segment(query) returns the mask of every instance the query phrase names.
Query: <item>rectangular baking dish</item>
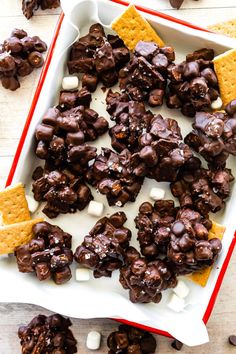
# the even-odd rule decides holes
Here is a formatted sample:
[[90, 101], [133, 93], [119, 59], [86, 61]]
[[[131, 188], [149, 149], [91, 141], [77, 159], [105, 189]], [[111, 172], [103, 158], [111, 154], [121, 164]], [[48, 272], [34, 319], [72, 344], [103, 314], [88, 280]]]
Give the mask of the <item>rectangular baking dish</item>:
[[[68, 316], [81, 318], [110, 317], [144, 328], [163, 335], [176, 337], [187, 345], [197, 345], [209, 341], [205, 327], [212, 310], [236, 242], [234, 210], [236, 206], [236, 182], [224, 212], [213, 216], [212, 219], [227, 226], [223, 241], [223, 250], [211, 273], [207, 286], [203, 288], [189, 282], [190, 292], [187, 309], [184, 313], [177, 314], [167, 308], [166, 304], [170, 291], [163, 292], [163, 299], [160, 304], [143, 304], [135, 305], [128, 301], [128, 294], [118, 283], [118, 271], [109, 279], [92, 280], [87, 284], [76, 283], [74, 280], [62, 286], [56, 286], [50, 282], [41, 283], [33, 276], [19, 273], [13, 257], [0, 257], [0, 270], [1, 286], [0, 301], [30, 303], [36, 304]], [[35, 128], [48, 108], [56, 103], [63, 75], [66, 71], [66, 62], [69, 50], [67, 48], [77, 36], [77, 31], [73, 28], [62, 13], [58, 22], [55, 32], [25, 125], [7, 181], [7, 185], [20, 181], [25, 184], [27, 193], [30, 194], [32, 172], [39, 163], [33, 152], [33, 139]], [[136, 6], [157, 31], [167, 44], [173, 45], [177, 53], [177, 61], [183, 60], [186, 54], [203, 47], [213, 48], [217, 55], [235, 46], [236, 41], [206, 31], [198, 27], [155, 11]], [[73, 249], [80, 243], [97, 220], [87, 214], [87, 208], [81, 213], [63, 215], [51, 220], [44, 218], [53, 224], [57, 224], [65, 230], [74, 236]], [[131, 219], [125, 224], [132, 229], [132, 245], [137, 245], [135, 229], [133, 223], [133, 219], [137, 213], [139, 204], [148, 199], [149, 190], [158, 182], [147, 179], [135, 203], [131, 203], [123, 209]], [[123, 11], [127, 3], [121, 0], [98, 0], [99, 16], [102, 22], [108, 24]], [[89, 25], [93, 23], [89, 0], [77, 0], [73, 18], [78, 17], [78, 26], [81, 30], [82, 36], [88, 29]], [[168, 109], [164, 106], [152, 111], [161, 113], [165, 117], [175, 118], [179, 122], [184, 137], [191, 126], [191, 119], [184, 117], [177, 111]], [[104, 103], [105, 95], [99, 87], [94, 94], [91, 107], [109, 120], [109, 116], [106, 112]], [[105, 197], [94, 193], [95, 200], [102, 201], [106, 206], [106, 214], [118, 211], [117, 207], [108, 208]], [[96, 143], [96, 147], [110, 146], [108, 137], [100, 137]], [[172, 198], [167, 182], [158, 184], [166, 190], [166, 198]], [[236, 176], [236, 165], [233, 159], [229, 159], [228, 166], [232, 169], [232, 173]], [[34, 216], [44, 216], [39, 210]]]

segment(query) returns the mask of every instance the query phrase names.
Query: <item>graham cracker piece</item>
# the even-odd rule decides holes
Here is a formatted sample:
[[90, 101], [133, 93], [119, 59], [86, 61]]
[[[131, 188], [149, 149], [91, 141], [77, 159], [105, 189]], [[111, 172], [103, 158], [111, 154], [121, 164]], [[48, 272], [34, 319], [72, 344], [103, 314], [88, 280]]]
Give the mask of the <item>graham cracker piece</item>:
[[0, 255], [5, 254], [13, 253], [16, 247], [23, 245], [27, 243], [31, 240], [33, 235], [32, 233], [32, 229], [35, 224], [44, 220], [40, 218], [32, 220], [31, 220], [0, 227]]
[[16, 223], [29, 220], [31, 219], [27, 201], [25, 197], [25, 191], [22, 183], [17, 183], [16, 185], [7, 187], [6, 189], [0, 192], [0, 212], [2, 215], [2, 221], [4, 225], [7, 225]]
[[230, 37], [235, 38], [236, 38], [236, 19], [232, 19], [232, 20], [215, 24], [213, 25], [208, 26], [208, 29], [217, 33], [223, 34]]
[[223, 102], [224, 105], [226, 105], [231, 101], [236, 98], [236, 79], [235, 81], [236, 73], [236, 49], [232, 49], [218, 56], [213, 59], [214, 68], [217, 76], [219, 85], [221, 98]]
[[141, 16], [141, 15], [136, 9], [134, 5], [130, 5], [121, 15], [121, 16], [117, 18], [112, 22], [111, 26], [114, 31], [116, 31], [120, 38], [123, 40], [125, 44], [130, 50], [134, 50], [135, 46], [140, 40], [145, 41], [152, 41], [156, 43], [160, 46], [164, 46], [164, 42], [158, 35], [145, 18]]
[[[189, 279], [203, 287], [207, 286], [206, 285], [212, 269], [212, 266], [207, 268], [191, 274], [191, 275], [188, 276]], [[209, 232], [209, 239], [215, 238], [219, 238], [221, 241], [222, 239], [226, 228], [223, 226], [214, 222], [213, 222], [211, 230]]]

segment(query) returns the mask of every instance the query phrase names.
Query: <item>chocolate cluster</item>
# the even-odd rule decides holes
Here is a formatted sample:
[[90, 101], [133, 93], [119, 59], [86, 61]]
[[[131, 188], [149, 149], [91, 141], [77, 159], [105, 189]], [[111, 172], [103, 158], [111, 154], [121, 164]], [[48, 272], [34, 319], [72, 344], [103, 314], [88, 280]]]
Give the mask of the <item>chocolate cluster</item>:
[[24, 15], [27, 19], [30, 19], [33, 15], [35, 10], [37, 10], [40, 6], [42, 10], [51, 9], [52, 9], [56, 8], [60, 6], [60, 0], [22, 0], [22, 11]]
[[232, 100], [225, 108], [226, 113], [222, 112], [206, 113], [208, 112], [197, 112], [195, 118], [193, 125], [193, 129], [185, 138], [185, 142], [196, 151], [204, 157], [207, 162], [216, 167], [224, 167], [229, 154], [236, 156], [236, 100]]
[[141, 188], [145, 175], [147, 175], [147, 169], [143, 163], [140, 160], [138, 154], [131, 154], [128, 149], [123, 150], [120, 154], [114, 152], [107, 148], [102, 148], [101, 154], [96, 157], [94, 163], [86, 174], [86, 178], [89, 183], [96, 187], [97, 191], [105, 195], [110, 206], [115, 205], [119, 207], [124, 206], [128, 201], [134, 202]]
[[54, 314], [47, 317], [43, 315], [39, 315], [33, 318], [28, 325], [20, 326], [18, 330], [18, 337], [20, 338], [21, 350], [21, 354], [27, 354], [34, 353], [41, 354], [45, 353], [50, 354], [70, 354], [77, 353], [77, 342], [72, 332], [69, 328], [72, 324], [69, 318], [65, 318], [58, 314]]
[[214, 70], [212, 61], [214, 57], [214, 53], [213, 49], [204, 48], [187, 55], [186, 60], [179, 64], [171, 64], [168, 68], [168, 75], [169, 81], [166, 104], [170, 108], [181, 108], [181, 112], [185, 115], [191, 117], [195, 116], [196, 112], [209, 110], [211, 105], [212, 101], [216, 100], [219, 96], [218, 82]]
[[130, 57], [129, 51], [120, 37], [112, 35], [106, 35], [102, 26], [98, 23], [91, 26], [88, 34], [80, 38], [77, 42], [72, 45], [68, 66], [69, 72], [70, 74], [77, 73], [83, 73], [82, 82], [82, 86], [86, 88], [93, 93], [96, 89], [98, 82], [101, 81], [104, 86], [109, 87], [113, 86], [118, 80], [118, 72], [121, 67], [123, 67]]
[[147, 177], [155, 179], [157, 181], [165, 181], [170, 182], [175, 181], [179, 170], [193, 155], [189, 146], [183, 143], [180, 129], [176, 120], [169, 118], [164, 118], [159, 114], [153, 117], [147, 130], [139, 139], [140, 150], [139, 157], [146, 167], [148, 171]]
[[152, 205], [151, 203], [147, 202], [142, 203], [139, 208], [139, 213], [135, 220], [135, 224], [138, 231], [137, 235], [141, 250], [142, 254], [149, 259], [154, 259], [161, 254], [166, 254], [168, 245], [170, 241], [171, 229], [171, 224], [175, 221], [177, 213], [179, 208], [175, 206], [173, 200], [158, 200]]
[[[69, 167], [81, 175], [83, 170], [87, 168], [88, 162], [92, 160], [96, 155], [96, 148], [86, 144], [87, 141], [93, 141], [108, 130], [108, 123], [105, 118], [99, 116], [97, 112], [77, 102], [78, 106], [71, 108], [67, 107], [64, 111], [61, 111], [55, 107], [49, 109], [44, 116], [41, 123], [36, 127], [35, 136], [37, 141], [36, 154], [40, 159], [53, 162], [55, 167]], [[66, 99], [64, 99], [63, 104], [66, 105]], [[60, 104], [62, 104], [62, 100], [60, 97]], [[65, 96], [72, 93], [66, 93]]]
[[[169, 0], [171, 6], [176, 9], [179, 9], [182, 5], [184, 1], [185, 0]], [[197, 1], [199, 0], [195, 0], [193, 1]]]
[[187, 274], [210, 266], [214, 263], [222, 249], [222, 245], [220, 239], [216, 238], [208, 239], [209, 231], [212, 225], [211, 221], [192, 209], [188, 208], [184, 208], [179, 210], [174, 223], [172, 223], [170, 233], [170, 241], [168, 246], [167, 255], [169, 261], [174, 263], [175, 267], [175, 272], [178, 274]]
[[25, 273], [35, 273], [38, 279], [41, 281], [52, 278], [55, 283], [59, 285], [64, 283], [70, 280], [72, 275], [71, 274], [70, 265], [73, 261], [73, 254], [71, 250], [71, 242], [72, 236], [64, 231], [59, 227], [45, 222], [41, 222], [34, 225], [33, 230], [33, 239], [28, 243], [16, 248], [15, 253], [17, 263], [19, 271]]
[[175, 181], [179, 168], [185, 164], [188, 159], [192, 157], [192, 152], [188, 145], [183, 143], [180, 128], [176, 120], [169, 118], [164, 118], [160, 115], [153, 115], [150, 111], [146, 111], [143, 103], [130, 100], [127, 94], [120, 94], [116, 92], [109, 91], [107, 97], [107, 110], [111, 115], [111, 119], [117, 123], [110, 129], [111, 143], [114, 149], [120, 152], [127, 148], [134, 153], [135, 159], [141, 163], [145, 168], [146, 176], [160, 181]]
[[39, 68], [43, 65], [44, 61], [42, 54], [44, 52], [47, 50], [47, 45], [38, 36], [30, 37], [28, 35], [24, 30], [20, 29], [14, 29], [12, 32], [10, 37], [3, 42], [0, 46], [0, 80], [4, 88], [14, 91], [20, 87], [19, 77], [23, 77], [29, 75], [35, 68]]
[[117, 331], [112, 332], [108, 337], [107, 341], [107, 345], [109, 349], [108, 354], [150, 354], [155, 352], [157, 345], [156, 340], [152, 334], [146, 331], [133, 327], [125, 325], [120, 325]]
[[139, 41], [136, 46], [134, 53], [126, 66], [119, 71], [119, 82], [121, 90], [127, 92], [132, 100], [142, 102], [147, 101], [151, 107], [161, 106], [163, 103], [167, 81], [168, 68], [175, 59], [174, 49], [169, 46], [159, 48], [157, 44], [153, 42], [149, 42]]
[[203, 215], [208, 215], [209, 211], [215, 213], [223, 209], [225, 204], [225, 200], [229, 197], [231, 189], [231, 183], [234, 179], [231, 173], [231, 170], [225, 168], [219, 169], [206, 169], [201, 166], [201, 162], [197, 157], [193, 157], [180, 169], [176, 181], [171, 184], [171, 191], [174, 196], [179, 199], [180, 205], [182, 207], [192, 207], [197, 210]]
[[61, 212], [62, 214], [69, 213], [73, 213], [79, 210], [83, 210], [93, 198], [90, 188], [84, 183], [83, 178], [67, 169], [63, 169], [62, 171], [56, 170], [52, 167], [52, 171], [37, 167], [33, 174], [34, 181], [32, 185], [35, 200], [40, 201], [45, 201], [46, 204], [42, 210], [49, 218], [56, 218]]
[[85, 267], [93, 270], [94, 277], [98, 278], [103, 276], [107, 277], [111, 277], [113, 271], [120, 268], [124, 264], [125, 256], [125, 249], [129, 246], [129, 242], [131, 238], [131, 231], [127, 228], [123, 226], [127, 219], [124, 212], [118, 212], [108, 217], [104, 217], [97, 221], [97, 222], [87, 236], [85, 236], [83, 243], [79, 246], [77, 248], [74, 255], [76, 262]]
[[161, 291], [165, 290], [168, 288], [174, 288], [177, 284], [177, 280], [175, 275], [168, 261], [159, 259], [154, 260], [150, 261], [145, 257], [141, 257], [138, 251], [132, 247], [129, 247], [126, 251], [126, 263], [120, 270], [120, 282], [124, 289], [129, 289], [129, 294], [130, 300], [134, 303], [148, 303], [152, 302], [157, 303], [161, 301], [162, 296]]
[[126, 93], [122, 94], [109, 90], [106, 98], [107, 108], [108, 113], [111, 115], [110, 119], [115, 121], [115, 125], [111, 128], [110, 127], [109, 133], [111, 137], [111, 145], [116, 151], [121, 152], [127, 148], [132, 152], [136, 152], [140, 150], [139, 142], [139, 138], [145, 133], [150, 124], [150, 120], [152, 119], [153, 115], [150, 111], [146, 111], [144, 103], [131, 100]]

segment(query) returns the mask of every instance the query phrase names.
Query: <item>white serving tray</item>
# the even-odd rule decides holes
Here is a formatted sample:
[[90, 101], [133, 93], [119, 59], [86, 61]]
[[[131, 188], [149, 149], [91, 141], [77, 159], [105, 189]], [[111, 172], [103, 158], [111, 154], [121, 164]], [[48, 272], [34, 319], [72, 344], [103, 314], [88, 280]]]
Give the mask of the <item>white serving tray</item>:
[[[191, 346], [208, 342], [208, 335], [205, 325], [211, 312], [235, 243], [234, 233], [236, 228], [235, 212], [236, 194], [236, 183], [233, 188], [231, 197], [223, 213], [212, 215], [212, 219], [225, 225], [226, 231], [223, 240], [223, 250], [211, 273], [207, 286], [203, 288], [187, 280], [190, 291], [187, 301], [188, 305], [183, 313], [176, 313], [167, 308], [166, 303], [172, 290], [163, 291], [163, 300], [158, 304], [132, 304], [128, 298], [128, 291], [124, 290], [118, 281], [119, 271], [114, 272], [112, 278], [92, 279], [84, 284], [76, 282], [74, 276], [76, 264], [72, 265], [73, 279], [69, 282], [60, 286], [55, 285], [52, 281], [39, 282], [34, 275], [18, 273], [14, 256], [0, 258], [0, 275], [1, 283], [0, 302], [12, 302], [33, 303], [68, 316], [81, 318], [110, 317], [131, 322], [140, 327], [149, 327], [152, 331], [163, 334], [170, 335]], [[20, 181], [25, 184], [27, 193], [31, 194], [32, 173], [34, 169], [41, 161], [34, 156], [34, 133], [36, 125], [41, 121], [43, 115], [49, 107], [57, 103], [62, 79], [66, 71], [66, 64], [69, 50], [65, 50], [75, 39], [78, 34], [75, 28], [71, 26], [67, 18], [62, 15], [60, 19], [36, 93], [8, 180], [8, 184]], [[154, 13], [150, 15], [146, 11], [142, 14], [148, 19], [166, 43], [174, 46], [177, 55], [176, 62], [183, 60], [186, 54], [203, 47], [213, 48], [217, 55], [235, 46], [236, 41], [217, 35], [194, 29], [160, 17]], [[74, 214], [59, 215], [56, 219], [49, 220], [38, 210], [33, 217], [42, 216], [48, 221], [59, 226], [73, 235], [73, 251], [78, 246], [97, 220], [97, 218], [89, 216], [86, 209]], [[160, 186], [166, 189], [166, 199], [173, 198], [171, 194], [167, 183], [158, 183], [147, 178], [134, 204], [129, 202], [122, 210], [127, 214], [129, 219], [125, 225], [131, 229], [133, 235], [131, 244], [138, 247], [136, 239], [137, 232], [133, 221], [138, 212], [138, 207], [143, 201], [147, 201], [150, 189], [154, 186]], [[93, 0], [73, 0], [74, 7], [72, 13], [73, 20], [79, 28], [82, 36], [87, 33], [89, 27], [93, 22]], [[108, 24], [125, 9], [122, 5], [105, 0], [97, 0], [99, 15], [102, 23]], [[164, 104], [163, 107], [151, 110], [162, 114], [165, 117], [170, 117], [176, 119], [181, 127], [183, 137], [191, 128], [192, 119], [183, 116], [178, 110], [169, 110]], [[105, 96], [100, 85], [93, 96], [92, 107], [111, 122], [106, 111]], [[92, 188], [93, 195], [96, 201], [102, 201], [105, 205], [104, 215], [109, 215], [121, 209], [117, 207], [108, 207], [105, 196], [99, 194]], [[110, 146], [110, 139], [108, 135], [104, 135], [94, 142], [99, 151], [102, 146]], [[232, 168], [232, 172], [236, 176], [236, 162], [231, 157], [228, 161], [228, 167]]]

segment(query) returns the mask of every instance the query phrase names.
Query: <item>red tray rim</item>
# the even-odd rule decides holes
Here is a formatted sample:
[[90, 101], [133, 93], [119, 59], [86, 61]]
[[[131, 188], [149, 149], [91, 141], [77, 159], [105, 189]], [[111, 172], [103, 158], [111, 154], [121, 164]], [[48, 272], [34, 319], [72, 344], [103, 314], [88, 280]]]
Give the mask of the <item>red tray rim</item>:
[[[21, 135], [9, 174], [6, 182], [6, 186], [9, 186], [12, 182], [23, 147], [38, 100], [48, 72], [54, 51], [64, 17], [63, 12], [59, 17], [47, 55], [41, 73], [35, 93], [33, 97], [29, 112]], [[203, 321], [206, 325], [208, 321], [213, 309], [218, 294], [227, 268], [236, 243], [236, 230], [233, 237], [227, 254], [220, 271], [213, 291], [206, 310], [203, 317]], [[193, 24], [155, 10], [138, 5], [135, 5], [138, 10], [164, 19], [197, 30], [207, 32], [211, 32], [211, 31]], [[162, 335], [168, 337], [173, 338], [168, 332], [155, 328], [150, 327], [123, 319], [113, 319], [116, 321], [130, 325]], [[123, 0], [107, 0], [124, 6], [129, 6], [129, 3]]]

